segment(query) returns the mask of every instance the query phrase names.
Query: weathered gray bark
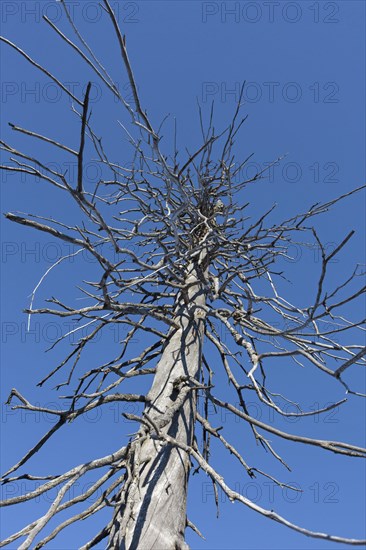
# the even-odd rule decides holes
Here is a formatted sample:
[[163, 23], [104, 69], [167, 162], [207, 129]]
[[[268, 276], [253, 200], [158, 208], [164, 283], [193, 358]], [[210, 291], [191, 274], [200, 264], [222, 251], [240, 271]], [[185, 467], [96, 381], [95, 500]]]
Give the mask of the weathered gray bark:
[[[120, 496], [121, 503], [115, 514], [108, 549], [124, 550], [163, 550], [188, 549], [185, 540], [187, 487], [190, 467], [190, 459], [187, 453], [183, 451], [154, 438], [154, 430], [150, 431], [145, 426], [141, 426], [138, 438], [132, 442], [129, 457], [129, 465], [128, 478]], [[148, 401], [144, 411], [147, 415], [162, 432], [187, 445], [192, 445], [196, 407], [195, 393], [188, 379], [196, 378], [200, 367], [204, 329], [204, 313], [205, 297], [200, 266], [190, 265], [186, 281], [186, 291], [181, 294], [177, 303], [175, 321], [180, 327], [172, 332], [158, 364], [153, 383], [147, 397]]]

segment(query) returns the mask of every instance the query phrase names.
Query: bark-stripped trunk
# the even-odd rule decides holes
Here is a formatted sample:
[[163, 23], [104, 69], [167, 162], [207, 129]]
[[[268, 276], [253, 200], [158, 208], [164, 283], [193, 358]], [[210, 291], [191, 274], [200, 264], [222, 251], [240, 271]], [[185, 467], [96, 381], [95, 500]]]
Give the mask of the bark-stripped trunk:
[[[186, 452], [151, 437], [147, 429], [142, 426], [139, 433], [147, 436], [141, 443], [138, 438], [131, 445], [126, 483], [121, 495], [121, 504], [115, 513], [108, 548], [117, 550], [176, 550], [189, 548], [185, 541], [187, 487], [190, 467], [190, 458]], [[182, 443], [192, 445], [196, 407], [195, 394], [184, 381], [188, 377], [196, 378], [201, 364], [202, 346], [204, 331], [204, 311], [200, 306], [205, 305], [205, 296], [202, 280], [197, 272], [202, 268], [191, 265], [188, 271], [186, 292], [182, 293], [177, 304], [175, 320], [180, 328], [172, 333], [158, 364], [153, 383], [147, 397], [148, 401], [145, 411], [161, 430]]]

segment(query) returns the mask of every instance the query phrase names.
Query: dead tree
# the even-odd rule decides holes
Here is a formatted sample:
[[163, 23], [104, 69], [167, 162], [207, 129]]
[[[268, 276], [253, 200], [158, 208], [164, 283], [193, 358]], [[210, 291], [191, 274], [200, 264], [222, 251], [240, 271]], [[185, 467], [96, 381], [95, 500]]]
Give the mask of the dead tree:
[[[124, 128], [132, 149], [133, 162], [128, 168], [111, 161], [104, 143], [93, 126], [89, 107], [90, 81], [83, 99], [78, 98], [51, 73], [5, 37], [1, 40], [54, 81], [72, 100], [74, 114], [81, 120], [77, 148], [59, 142], [56, 134], [49, 137], [11, 123], [13, 130], [57, 148], [78, 162], [77, 185], [72, 185], [67, 174], [47, 167], [43, 159], [25, 153], [3, 140], [0, 147], [12, 160], [2, 168], [6, 170], [33, 175], [67, 195], [80, 209], [80, 222], [77, 226], [35, 215], [5, 214], [8, 219], [72, 244], [76, 254], [85, 250], [95, 258], [101, 274], [97, 280], [84, 283], [82, 290], [90, 305], [79, 308], [53, 297], [46, 308], [25, 310], [29, 317], [38, 314], [78, 319], [80, 326], [89, 326], [88, 336], [80, 338], [68, 356], [40, 382], [40, 386], [61, 371], [69, 368], [65, 383], [57, 387], [73, 385], [68, 408], [61, 411], [35, 406], [14, 388], [7, 402], [15, 408], [52, 414], [58, 422], [2, 477], [3, 484], [23, 478], [43, 482], [36, 489], [3, 502], [5, 506], [24, 502], [59, 487], [58, 494], [47, 512], [1, 543], [12, 544], [22, 538], [19, 549], [42, 548], [67, 526], [112, 505], [111, 521], [82, 547], [87, 550], [107, 538], [109, 549], [186, 549], [185, 527], [197, 528], [187, 519], [186, 506], [188, 480], [192, 464], [210, 477], [215, 489], [221, 489], [231, 501], [238, 501], [263, 515], [307, 536], [352, 545], [366, 542], [312, 531], [292, 523], [274, 511], [263, 508], [229, 487], [210, 461], [210, 441], [217, 439], [251, 478], [264, 475], [282, 487], [281, 481], [248, 464], [232, 442], [228, 441], [222, 430], [211, 425], [207, 411], [210, 404], [231, 412], [249, 425], [254, 439], [286, 466], [265, 434], [270, 434], [296, 444], [320, 447], [325, 451], [357, 458], [366, 457], [366, 450], [354, 444], [311, 438], [285, 432], [250, 416], [247, 407], [248, 396], [282, 416], [304, 416], [320, 414], [346, 402], [346, 398], [319, 411], [303, 411], [297, 403], [297, 412], [288, 413], [278, 404], [266, 380], [267, 361], [286, 360], [320, 370], [324, 376], [335, 378], [349, 395], [365, 397], [344, 380], [347, 370], [364, 366], [366, 350], [362, 344], [343, 345], [337, 341], [347, 331], [355, 331], [365, 320], [347, 321], [341, 309], [361, 297], [365, 287], [352, 288], [360, 274], [358, 268], [335, 289], [325, 290], [329, 263], [352, 237], [353, 230], [328, 255], [311, 220], [361, 188], [351, 191], [325, 204], [316, 204], [278, 224], [267, 223], [271, 210], [254, 221], [246, 215], [249, 205], [242, 203], [242, 190], [265, 175], [261, 172], [245, 182], [237, 179], [248, 159], [238, 162], [234, 154], [235, 138], [245, 119], [240, 116], [240, 100], [229, 127], [217, 135], [213, 126], [213, 110], [206, 126], [199, 108], [203, 145], [181, 161], [176, 145], [171, 156], [161, 149], [161, 136], [141, 102], [123, 36], [108, 0], [103, 1], [133, 93], [133, 101], [128, 103], [111, 77], [73, 23], [65, 2], [60, 0], [76, 37], [74, 42], [45, 17], [45, 22], [85, 61], [103, 83], [124, 106], [131, 119], [131, 129]], [[125, 415], [137, 422], [138, 432], [112, 454], [81, 464], [61, 475], [45, 476], [16, 473], [61, 427], [96, 408], [123, 401], [144, 403], [143, 415]], [[309, 239], [319, 247], [323, 260], [313, 302], [306, 307], [297, 307], [279, 295], [276, 283], [283, 275], [277, 268], [293, 242], [307, 244]], [[83, 373], [75, 380], [86, 346], [105, 327], [122, 324], [130, 328], [119, 356]], [[214, 383], [214, 372], [206, 351], [208, 345], [214, 350], [240, 407], [226, 400]], [[104, 492], [94, 503], [59, 524], [51, 533], [41, 539], [42, 528], [61, 511], [82, 502], [102, 488]], [[90, 141], [106, 176], [92, 188], [84, 175], [86, 140]], [[65, 494], [74, 483], [90, 471], [105, 471], [85, 493], [63, 503]], [[151, 390], [145, 395], [118, 391], [121, 384], [127, 388], [130, 378], [152, 376]], [[134, 357], [130, 343], [136, 334], [147, 334], [154, 341]], [[231, 345], [227, 345], [220, 337], [220, 327], [230, 335]], [[199, 413], [197, 402], [201, 402], [204, 414]]]

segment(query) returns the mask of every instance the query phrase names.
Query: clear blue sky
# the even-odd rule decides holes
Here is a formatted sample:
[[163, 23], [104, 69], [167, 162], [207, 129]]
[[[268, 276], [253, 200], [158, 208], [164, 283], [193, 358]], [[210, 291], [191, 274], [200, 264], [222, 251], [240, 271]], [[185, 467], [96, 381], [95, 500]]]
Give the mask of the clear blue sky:
[[[279, 219], [341, 194], [364, 183], [365, 124], [364, 119], [365, 89], [365, 3], [361, 1], [239, 2], [161, 1], [113, 2], [124, 33], [143, 102], [156, 126], [168, 112], [177, 119], [181, 149], [193, 150], [200, 138], [196, 104], [197, 97], [207, 112], [213, 98], [216, 106], [216, 128], [223, 128], [233, 112], [240, 83], [246, 80], [244, 113], [250, 115], [238, 143], [238, 155], [256, 154], [250, 171], [288, 153], [281, 165], [274, 168], [270, 178], [247, 191], [242, 201], [250, 200], [253, 216], [277, 201]], [[241, 447], [247, 461], [288, 483], [293, 481], [304, 491], [295, 498], [264, 480], [245, 477], [219, 448], [214, 463], [238, 491], [265, 507], [271, 508], [304, 527], [343, 536], [365, 538], [365, 464], [359, 459], [352, 459], [275, 440], [276, 448], [293, 468], [289, 473], [254, 445], [245, 429]], [[52, 383], [40, 389], [33, 386], [67, 353], [67, 345], [47, 354], [43, 353], [61, 333], [73, 328], [56, 319], [32, 319], [32, 332], [26, 333], [26, 316], [20, 312], [29, 305], [29, 295], [44, 272], [59, 256], [68, 252], [67, 246], [2, 219], [2, 359], [1, 380], [2, 404], [14, 386], [32, 401], [60, 407]], [[65, 157], [10, 131], [5, 124], [9, 121], [77, 147], [80, 128], [68, 102], [45, 77], [7, 46], [1, 48], [2, 74], [1, 103], [3, 139], [29, 152], [36, 150], [45, 160], [66, 168]], [[220, 517], [217, 521], [209, 479], [200, 474], [192, 478], [189, 499], [189, 516], [207, 538], [204, 542], [188, 530], [187, 540], [193, 549], [301, 549], [341, 549], [341, 545], [308, 539], [227, 500], [221, 494]], [[41, 19], [42, 12], [65, 31], [68, 26], [57, 2], [1, 1], [1, 31], [80, 95], [92, 74]], [[30, 463], [28, 471], [47, 474], [63, 471], [85, 460], [112, 452], [135, 427], [119, 417], [128, 407], [116, 406], [69, 426]], [[322, 240], [331, 247], [354, 228], [357, 233], [332, 267], [329, 283], [332, 288], [356, 263], [365, 263], [365, 195], [360, 194], [339, 205], [317, 225]], [[37, 181], [1, 174], [2, 212], [21, 211], [73, 220], [76, 213], [60, 193]], [[364, 445], [366, 441], [360, 430], [365, 412], [363, 401], [351, 398], [344, 408], [319, 418], [294, 423], [276, 421], [276, 425], [292, 432]], [[73, 8], [74, 19], [123, 90], [127, 83], [112, 30], [95, 1], [68, 2]], [[2, 471], [18, 459], [50, 426], [52, 419], [13, 412], [2, 405]], [[306, 410], [343, 397], [341, 388], [313, 372], [279, 370], [277, 387], [300, 400]], [[92, 103], [94, 122], [118, 162], [128, 163], [130, 152], [116, 119], [129, 120], [99, 82]], [[79, 296], [74, 283], [93, 277], [95, 265], [85, 257], [53, 271], [38, 292], [35, 307], [54, 294], [70, 302]], [[287, 264], [292, 283], [284, 289], [290, 301], [306, 302], [320, 267], [316, 249], [301, 253], [294, 248], [295, 261]], [[75, 549], [95, 533], [108, 516], [102, 515], [67, 529], [47, 547], [56, 550]], [[42, 513], [50, 503], [40, 501], [5, 510], [1, 526], [3, 537]], [[119, 339], [110, 331], [87, 353], [84, 365], [102, 360]], [[212, 425], [224, 425], [233, 436], [241, 427], [230, 417], [212, 416]], [[94, 181], [99, 177], [96, 165], [90, 161], [87, 176]], [[263, 408], [251, 412], [270, 424], [273, 420]], [[365, 378], [354, 369], [352, 380], [365, 390]], [[350, 308], [349, 315], [360, 319], [364, 304]], [[8, 498], [17, 487], [7, 484], [3, 495]], [[173, 148], [166, 138], [167, 153]]]

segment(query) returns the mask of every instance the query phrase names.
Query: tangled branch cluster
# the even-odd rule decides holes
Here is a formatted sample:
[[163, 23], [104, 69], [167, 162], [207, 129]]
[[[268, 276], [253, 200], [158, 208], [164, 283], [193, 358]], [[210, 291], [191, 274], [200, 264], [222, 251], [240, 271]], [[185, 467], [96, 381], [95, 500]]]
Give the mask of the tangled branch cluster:
[[[126, 49], [126, 44], [108, 0], [103, 0], [104, 8], [114, 30], [133, 93], [133, 102], [127, 103], [113, 80], [74, 25], [64, 2], [60, 0], [79, 45], [69, 38], [48, 19], [44, 18], [62, 40], [81, 57], [127, 110], [131, 118], [133, 133], [123, 126], [133, 151], [133, 162], [128, 168], [111, 161], [103, 141], [94, 129], [89, 108], [90, 81], [83, 99], [77, 98], [54, 76], [8, 39], [1, 39], [55, 82], [72, 99], [74, 115], [79, 116], [81, 131], [77, 148], [11, 123], [13, 131], [50, 144], [78, 162], [77, 186], [69, 181], [68, 175], [47, 166], [43, 159], [24, 153], [3, 140], [0, 147], [12, 160], [3, 169], [40, 178], [76, 203], [82, 217], [80, 224], [73, 226], [41, 216], [7, 213], [8, 219], [72, 244], [75, 248], [74, 256], [85, 250], [95, 258], [100, 272], [98, 280], [85, 283], [82, 290], [90, 305], [80, 308], [51, 297], [49, 307], [25, 310], [29, 316], [39, 314], [79, 319], [78, 330], [88, 327], [88, 334], [78, 340], [69, 355], [40, 381], [40, 386], [58, 373], [67, 371], [65, 380], [56, 387], [73, 386], [67, 410], [55, 410], [33, 405], [14, 388], [7, 402], [15, 408], [48, 413], [55, 417], [56, 423], [2, 478], [3, 483], [24, 479], [44, 482], [37, 489], [4, 501], [3, 505], [15, 504], [33, 499], [58, 487], [57, 495], [46, 513], [4, 541], [3, 546], [25, 537], [19, 548], [28, 549], [46, 524], [58, 513], [86, 500], [103, 487], [102, 495], [93, 504], [64, 521], [33, 547], [39, 550], [69, 525], [109, 506], [116, 507], [123, 497], [123, 487], [131, 481], [131, 453], [149, 435], [165, 444], [180, 447], [211, 478], [216, 491], [219, 486], [232, 501], [236, 500], [270, 518], [306, 535], [343, 543], [362, 544], [366, 542], [313, 532], [291, 523], [273, 511], [266, 510], [228, 487], [222, 476], [210, 463], [210, 445], [213, 439], [219, 441], [239, 462], [249, 476], [265, 475], [281, 487], [287, 486], [269, 474], [247, 464], [241, 453], [208, 419], [209, 405], [229, 411], [250, 425], [255, 440], [284, 465], [288, 467], [264, 433], [348, 456], [365, 458], [366, 450], [357, 446], [335, 441], [319, 440], [287, 433], [250, 416], [247, 406], [248, 396], [253, 396], [280, 415], [298, 417], [320, 414], [346, 403], [347, 397], [320, 410], [304, 412], [296, 402], [296, 412], [288, 412], [277, 402], [289, 403], [288, 397], [273, 393], [265, 378], [269, 362], [286, 358], [307, 368], [319, 369], [324, 375], [337, 380], [349, 395], [366, 397], [344, 380], [348, 369], [364, 367], [366, 350], [362, 344], [341, 345], [337, 337], [362, 326], [365, 319], [350, 321], [344, 317], [343, 309], [362, 295], [365, 286], [353, 287], [362, 274], [357, 268], [333, 290], [324, 290], [330, 262], [352, 237], [352, 231], [328, 255], [312, 223], [312, 219], [362, 188], [356, 189], [324, 204], [315, 204], [305, 211], [278, 224], [268, 223], [273, 208], [254, 221], [246, 215], [249, 205], [241, 202], [244, 188], [265, 176], [262, 172], [243, 182], [238, 177], [250, 157], [239, 163], [234, 154], [235, 137], [246, 119], [240, 116], [240, 100], [230, 125], [220, 134], [215, 134], [212, 109], [207, 126], [199, 109], [202, 145], [182, 162], [176, 145], [170, 157], [161, 150], [160, 128], [156, 131], [142, 106]], [[146, 412], [142, 417], [128, 416], [142, 425], [139, 436], [109, 455], [75, 467], [61, 475], [39, 476], [27, 474], [11, 475], [25, 465], [61, 427], [89, 411], [113, 402], [146, 402], [146, 395], [118, 391], [131, 378], [155, 375], [154, 366], [177, 329], [176, 303], [184, 299], [189, 310], [202, 309], [205, 317], [205, 339], [218, 358], [235, 395], [237, 407], [220, 396], [220, 388], [214, 387], [214, 373], [208, 353], [204, 350], [199, 379], [177, 380], [177, 407], [188, 392], [195, 392], [203, 404], [204, 415], [196, 413], [197, 435], [192, 446], [184, 445], [161, 430], [167, 420], [163, 414], [158, 425]], [[281, 297], [275, 282], [283, 277], [277, 266], [289, 256], [289, 246], [294, 243], [306, 243], [309, 238], [320, 248], [322, 262], [313, 302], [300, 308]], [[128, 332], [119, 355], [76, 378], [77, 367], [89, 342], [110, 325], [127, 326]], [[197, 264], [205, 294], [205, 306], [189, 303], [186, 268], [193, 263]], [[106, 176], [93, 187], [85, 179], [85, 144], [88, 139]], [[62, 500], [72, 485], [91, 470], [106, 470], [86, 492], [66, 502]], [[131, 353], [131, 343], [137, 334], [149, 334], [149, 345], [136, 356]], [[90, 549], [109, 534], [112, 522], [82, 547]], [[230, 344], [225, 344], [219, 336], [222, 329], [230, 335]], [[63, 256], [45, 274], [35, 289], [32, 297], [51, 269], [62, 262]], [[202, 445], [198, 443], [198, 430], [202, 433]], [[186, 524], [198, 531], [188, 519]]]

